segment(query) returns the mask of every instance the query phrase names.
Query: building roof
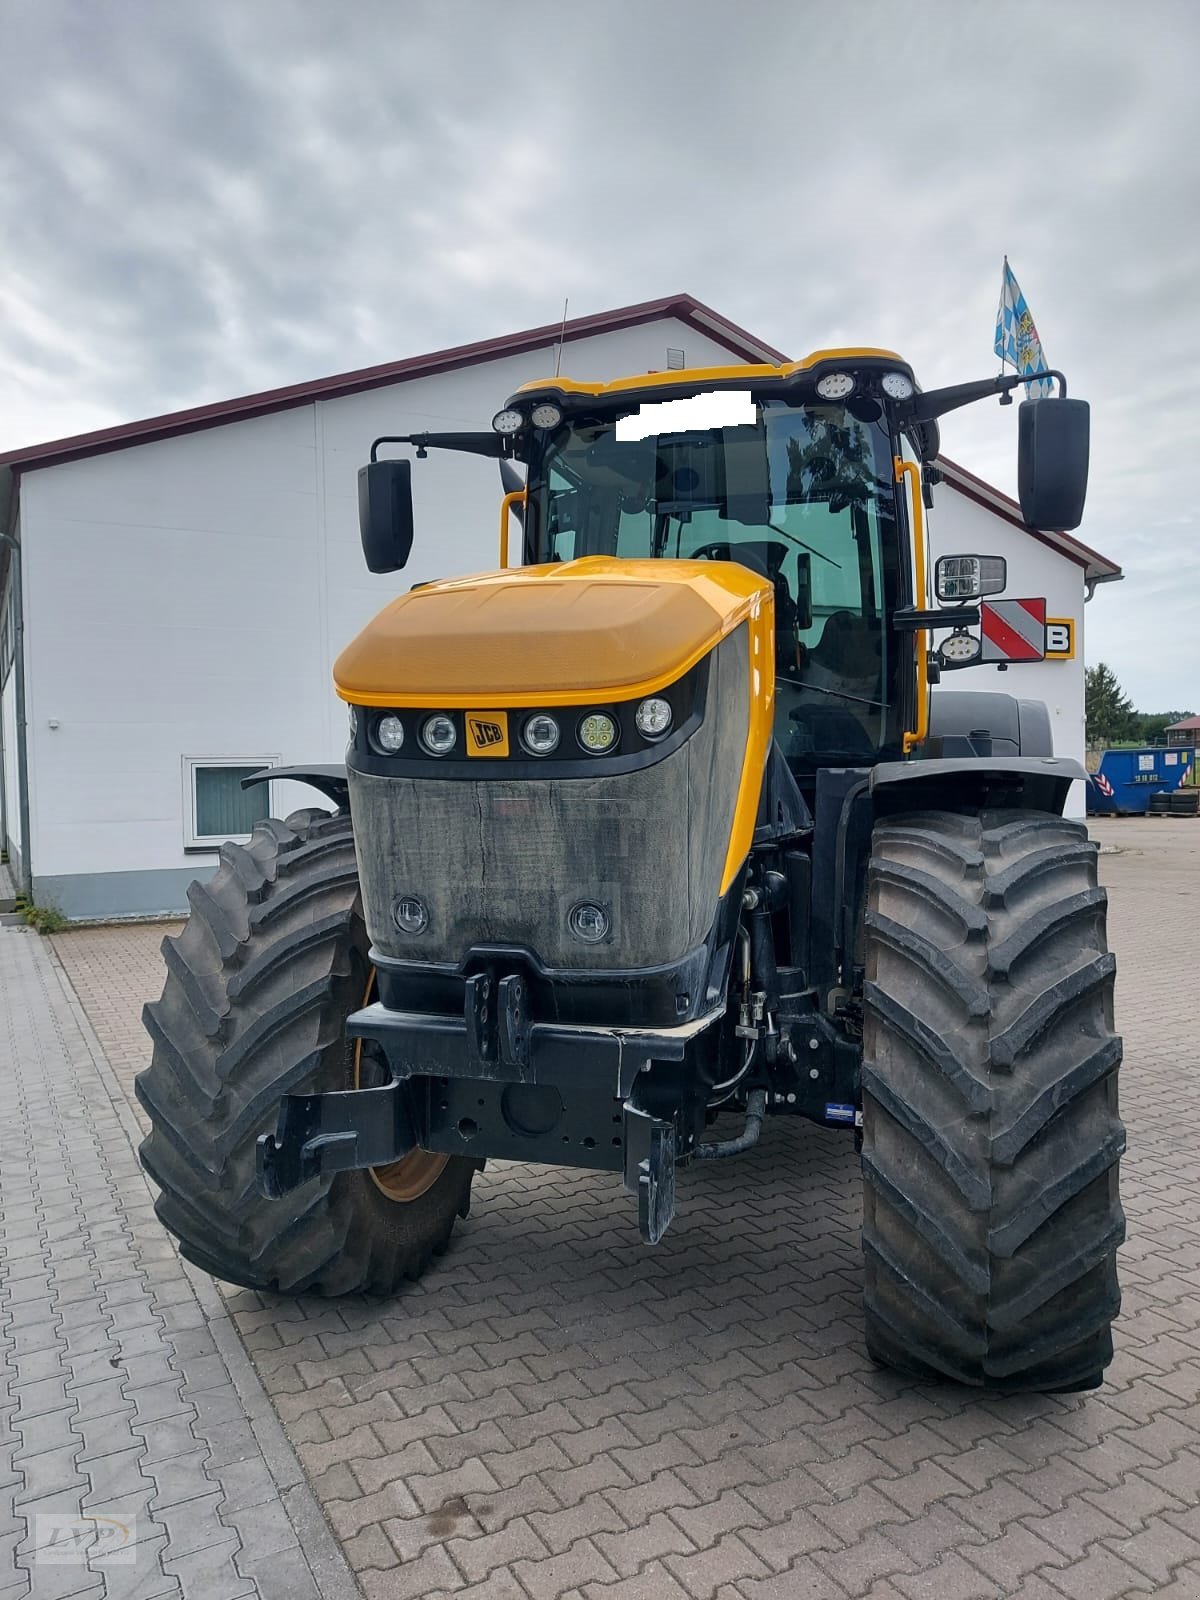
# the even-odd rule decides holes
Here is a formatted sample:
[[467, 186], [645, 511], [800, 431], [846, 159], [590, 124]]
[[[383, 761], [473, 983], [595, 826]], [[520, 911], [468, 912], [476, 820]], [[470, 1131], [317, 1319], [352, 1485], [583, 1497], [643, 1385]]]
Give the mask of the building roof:
[[466, 367], [669, 318], [674, 318], [717, 340], [744, 361], [783, 362], [787, 357], [687, 294], [680, 294], [543, 326], [362, 369], [230, 399], [0, 453], [0, 466], [25, 471], [296, 407], [319, 400], [335, 398]]
[[1195, 731], [1200, 732], [1200, 716], [1190, 716], [1168, 726], [1167, 732]]
[[[368, 390], [446, 372], [531, 351], [672, 318], [710, 336], [746, 362], [785, 363], [789, 358], [688, 294], [678, 294], [603, 312], [332, 376], [239, 397], [0, 453], [0, 531], [9, 530], [15, 504], [14, 487], [21, 473]], [[1123, 576], [1121, 568], [1066, 533], [1042, 533], [1026, 526], [1016, 501], [942, 456], [939, 461], [948, 484], [1080, 565], [1088, 583], [1112, 581]]]

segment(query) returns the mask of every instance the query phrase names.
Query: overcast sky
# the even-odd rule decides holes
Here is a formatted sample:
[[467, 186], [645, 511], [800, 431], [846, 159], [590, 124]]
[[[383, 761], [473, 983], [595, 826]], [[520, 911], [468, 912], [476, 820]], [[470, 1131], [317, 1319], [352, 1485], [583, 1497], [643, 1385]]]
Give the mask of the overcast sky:
[[[0, 102], [0, 449], [553, 321], [569, 294], [572, 316], [686, 290], [794, 357], [827, 344], [883, 344], [907, 355], [925, 387], [989, 374], [1002, 258], [1007, 250], [1051, 358], [1093, 408], [1093, 467], [1083, 539], [1124, 566], [1126, 581], [1101, 588], [1087, 612], [1088, 660], [1109, 660], [1141, 709], [1200, 708], [1200, 544], [1197, 526], [1200, 234], [1200, 5], [1194, 0], [924, 0], [904, 6], [885, 0], [605, 0], [602, 4], [281, 0], [0, 0], [5, 70]], [[1016, 411], [989, 403], [946, 419], [946, 453], [1003, 487], [1014, 488]]]

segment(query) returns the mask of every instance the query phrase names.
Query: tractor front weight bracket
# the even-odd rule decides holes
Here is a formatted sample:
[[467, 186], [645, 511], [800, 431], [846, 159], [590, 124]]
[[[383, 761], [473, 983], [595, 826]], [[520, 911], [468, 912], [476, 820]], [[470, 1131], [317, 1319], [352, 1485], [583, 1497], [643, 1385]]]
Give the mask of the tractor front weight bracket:
[[674, 1123], [654, 1117], [627, 1100], [624, 1107], [625, 1152], [624, 1181], [626, 1189], [637, 1196], [641, 1238], [647, 1245], [657, 1244], [665, 1234], [675, 1214], [675, 1171], [678, 1149], [677, 1131]]
[[416, 1149], [482, 1158], [548, 1161], [617, 1173], [637, 1201], [642, 1238], [651, 1245], [661, 1240], [675, 1213], [675, 1164], [689, 1153], [697, 1131], [696, 1085], [692, 1057], [698, 1038], [724, 1014], [718, 1009], [698, 1021], [663, 1030], [588, 1027], [539, 1021], [530, 1016], [529, 991], [521, 975], [496, 972], [469, 979], [461, 1015], [393, 1011], [377, 1001], [347, 1019], [347, 1037], [369, 1041], [387, 1063], [391, 1081], [381, 1087], [282, 1097], [276, 1131], [259, 1138], [256, 1154], [259, 1189], [275, 1199], [314, 1179], [335, 1172], [388, 1165]]
[[276, 1133], [260, 1135], [256, 1148], [256, 1173], [260, 1193], [275, 1199], [326, 1173], [390, 1164], [413, 1151], [417, 1142], [408, 1085], [394, 1078], [387, 1085], [312, 1095], [287, 1095], [281, 1099]]

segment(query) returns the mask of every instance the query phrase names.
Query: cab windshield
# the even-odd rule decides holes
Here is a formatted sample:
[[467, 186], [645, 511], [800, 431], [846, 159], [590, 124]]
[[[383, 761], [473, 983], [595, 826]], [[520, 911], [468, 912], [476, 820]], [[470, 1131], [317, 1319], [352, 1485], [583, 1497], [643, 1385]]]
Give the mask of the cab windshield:
[[885, 620], [899, 602], [899, 556], [891, 440], [874, 402], [864, 403], [860, 417], [841, 405], [797, 406], [768, 398], [752, 405], [753, 420], [733, 426], [618, 440], [615, 418], [578, 419], [559, 429], [531, 465], [526, 535], [528, 558], [540, 562], [569, 561], [586, 555], [736, 561], [770, 579], [775, 589], [776, 663], [776, 738], [798, 777], [824, 764], [869, 762], [898, 746], [900, 679]]

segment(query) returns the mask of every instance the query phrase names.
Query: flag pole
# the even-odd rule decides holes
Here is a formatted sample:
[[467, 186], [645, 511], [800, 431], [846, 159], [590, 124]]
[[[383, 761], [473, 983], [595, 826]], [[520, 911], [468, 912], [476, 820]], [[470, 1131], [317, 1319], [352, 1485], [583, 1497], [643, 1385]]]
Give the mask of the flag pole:
[[[1009, 276], [1008, 260], [1006, 252], [1003, 258], [1000, 310], [1001, 317], [1004, 309]], [[1004, 342], [1002, 339], [1000, 354], [1000, 377], [1004, 377], [1007, 361], [1004, 352]], [[1000, 405], [1009, 405], [1013, 403], [1011, 393], [1006, 391], [1000, 395]], [[1014, 373], [1019, 370], [1014, 362]]]
[[[1007, 283], [1007, 279], [1008, 259], [1006, 253], [1003, 258], [1001, 299], [1000, 304], [1003, 309], [1005, 291]], [[1007, 363], [1003, 351], [1003, 343], [1000, 354], [1000, 371], [999, 376], [1003, 377]]]

